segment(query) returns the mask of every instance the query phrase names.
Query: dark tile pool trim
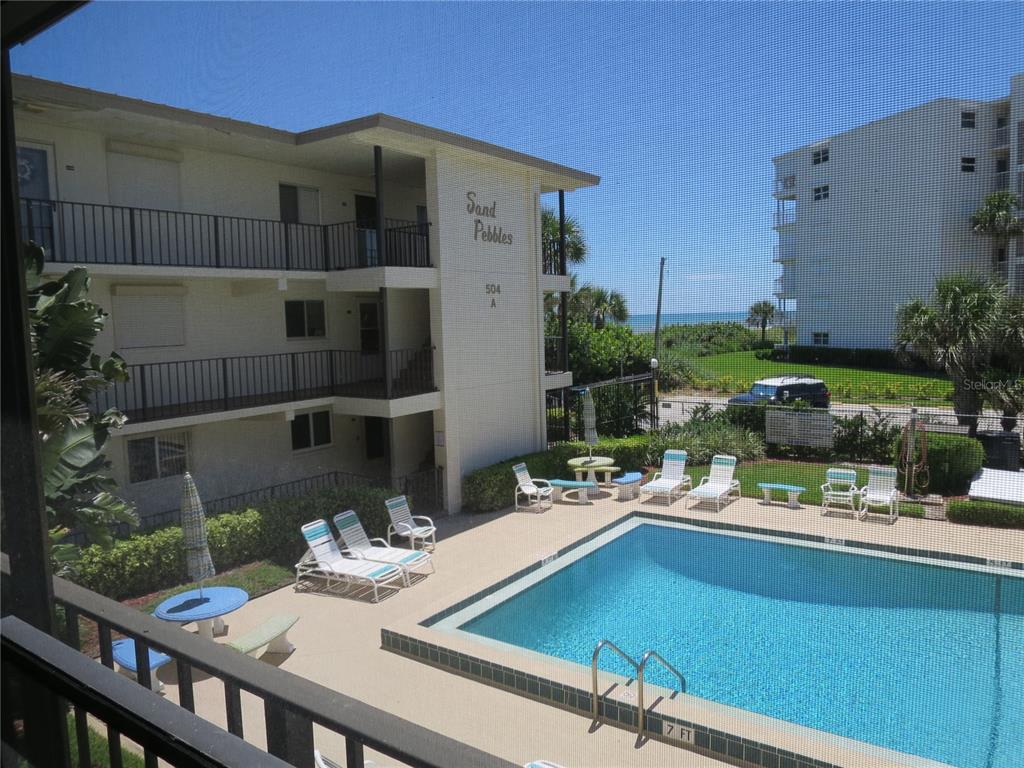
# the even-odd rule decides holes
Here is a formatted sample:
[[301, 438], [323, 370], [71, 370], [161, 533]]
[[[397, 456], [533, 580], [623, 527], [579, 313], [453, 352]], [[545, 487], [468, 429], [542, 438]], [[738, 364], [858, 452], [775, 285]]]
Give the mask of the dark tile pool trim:
[[[589, 718], [592, 712], [592, 692], [525, 672], [386, 629], [381, 629], [381, 636], [384, 649], [534, 700], [540, 701]], [[645, 736], [713, 757], [738, 766], [757, 768], [841, 768], [836, 765], [660, 713], [648, 712], [645, 728]], [[602, 721], [629, 730], [636, 730], [638, 711], [635, 705], [598, 698], [598, 711]], [[693, 742], [682, 742], [662, 735], [666, 723], [689, 731]]]
[[[702, 528], [756, 534], [836, 546], [974, 565], [993, 566], [1024, 572], [1024, 562], [996, 561], [969, 555], [832, 538], [828, 537], [641, 510], [630, 513], [435, 614], [420, 622], [420, 626], [429, 627], [633, 518], [684, 524]], [[383, 628], [381, 634], [383, 648], [481, 682], [588, 717], [592, 714], [592, 692], [570, 686]], [[761, 768], [841, 768], [836, 765], [663, 714], [647, 712], [646, 737], [674, 744], [738, 766]], [[627, 729], [636, 729], [637, 706], [622, 702], [608, 702], [598, 698], [599, 715], [603, 721]], [[665, 723], [690, 731], [693, 741], [683, 742], [661, 735]]]

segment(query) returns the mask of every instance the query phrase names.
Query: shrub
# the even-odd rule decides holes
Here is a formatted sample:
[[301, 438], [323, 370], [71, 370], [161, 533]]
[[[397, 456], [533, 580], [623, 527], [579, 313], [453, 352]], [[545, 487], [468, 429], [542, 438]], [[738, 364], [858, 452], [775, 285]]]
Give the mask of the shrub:
[[671, 424], [650, 434], [647, 465], [660, 466], [664, 451], [670, 449], [685, 449], [688, 454], [688, 461], [693, 464], [707, 464], [715, 454], [735, 455], [739, 460], [755, 460], [765, 457], [765, 445], [761, 434], [729, 422], [722, 418], [713, 418], [706, 420], [694, 420], [681, 424]]
[[949, 502], [947, 506], [947, 518], [951, 521], [965, 524], [1024, 529], [1024, 507], [994, 502], [969, 500], [955, 500]]
[[[207, 520], [208, 540], [212, 559], [217, 569], [223, 571], [254, 561], [268, 559], [284, 566], [292, 566], [306, 550], [299, 529], [302, 524], [320, 518], [330, 520], [335, 512], [356, 509], [370, 537], [386, 534], [388, 518], [384, 500], [397, 493], [389, 489], [353, 487], [327, 490], [299, 498], [269, 500], [247, 510], [215, 516]], [[181, 527], [170, 527], [118, 541], [108, 548], [95, 545], [84, 548], [70, 579], [111, 599], [122, 599], [146, 594], [185, 583], [188, 579]]]
[[835, 458], [847, 460], [889, 464], [893, 462], [900, 433], [900, 426], [891, 423], [890, 417], [882, 415], [877, 409], [873, 409], [876, 413], [871, 421], [861, 413], [850, 417], [834, 416], [834, 434], [833, 450]]
[[788, 353], [783, 349], [774, 350], [772, 359], [785, 362], [834, 365], [889, 370], [901, 370], [924, 371], [929, 369], [926, 363], [918, 358], [901, 359], [892, 349], [850, 348], [794, 345], [789, 347]]
[[[951, 434], [927, 433], [926, 441], [927, 447], [927, 484], [918, 483], [918, 491], [926, 491], [947, 496], [965, 494], [969, 488], [970, 482], [981, 468], [984, 460], [984, 451], [980, 441], [966, 436]], [[900, 487], [904, 487], [905, 481], [901, 470], [899, 481]], [[899, 443], [900, 456], [904, 452], [902, 437]]]
[[735, 404], [727, 405], [724, 411], [724, 418], [733, 425], [764, 435], [766, 430], [766, 423], [767, 403], [740, 405]]

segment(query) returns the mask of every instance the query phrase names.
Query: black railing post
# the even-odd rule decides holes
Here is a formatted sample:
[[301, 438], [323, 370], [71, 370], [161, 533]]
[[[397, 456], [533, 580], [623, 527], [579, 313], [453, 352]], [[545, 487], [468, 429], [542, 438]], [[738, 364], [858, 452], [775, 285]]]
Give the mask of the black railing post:
[[285, 264], [285, 269], [289, 270], [291, 266], [290, 239], [289, 234], [289, 222], [283, 222], [283, 236], [284, 242]]
[[147, 381], [147, 365], [143, 364], [143, 365], [138, 366], [139, 382], [141, 398], [141, 404], [142, 420], [146, 420], [147, 416], [148, 404]]
[[325, 225], [320, 225], [323, 256], [322, 255], [323, 265], [323, 271], [329, 271], [330, 260], [329, 259], [329, 242], [328, 227]]
[[136, 266], [138, 262], [136, 238], [135, 219], [135, 208], [128, 208], [129, 218], [129, 231], [130, 243], [131, 263]]
[[220, 216], [213, 216], [214, 230], [214, 262], [216, 267], [221, 267], [220, 229]]
[[293, 401], [297, 399], [297, 353], [290, 353], [290, 366], [291, 388], [291, 395]]
[[228, 358], [221, 358], [221, 378], [222, 382], [223, 404], [224, 411], [229, 409], [229, 402], [230, 392], [228, 384], [228, 376], [229, 372], [228, 367]]
[[571, 389], [566, 388], [562, 390], [562, 399], [563, 425], [564, 435], [563, 440], [567, 441], [571, 440], [571, 420], [570, 407]]
[[383, 169], [382, 148], [378, 145], [374, 145], [374, 175], [376, 214], [377, 266], [385, 266], [387, 254], [384, 241], [385, 231], [383, 185]]
[[355, 738], [348, 736], [345, 741], [346, 761], [346, 768], [363, 768], [365, 763], [363, 745]]
[[313, 755], [314, 745], [312, 722], [307, 718], [296, 713], [273, 698], [267, 697], [264, 702], [267, 750], [272, 755], [281, 758], [297, 768], [315, 768]]

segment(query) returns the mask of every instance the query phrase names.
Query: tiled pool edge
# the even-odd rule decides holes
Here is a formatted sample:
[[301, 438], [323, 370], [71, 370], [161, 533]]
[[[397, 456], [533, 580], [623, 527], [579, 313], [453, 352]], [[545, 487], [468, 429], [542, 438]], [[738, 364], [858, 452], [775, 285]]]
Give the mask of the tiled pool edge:
[[[382, 628], [381, 633], [383, 649], [417, 660], [473, 680], [589, 718], [592, 712], [592, 692], [535, 675]], [[843, 768], [837, 765], [667, 715], [648, 711], [646, 717], [645, 736], [745, 768]], [[635, 732], [638, 713], [637, 706], [598, 697], [599, 714], [605, 723]], [[679, 741], [661, 735], [665, 722], [692, 733], [692, 742]]]
[[[995, 567], [1024, 572], [1024, 562], [998, 561], [970, 555], [837, 538], [638, 509], [615, 520], [418, 623], [421, 627], [430, 627], [628, 521], [634, 519], [683, 524], [701, 528], [783, 538], [844, 548], [854, 551], [869, 551], [969, 565]], [[382, 627], [381, 640], [383, 649], [540, 702], [589, 718], [592, 711], [592, 692], [496, 663]], [[664, 714], [647, 711], [645, 736], [745, 768], [843, 768], [836, 764]], [[599, 698], [598, 705], [602, 722], [635, 732], [638, 713], [637, 707], [628, 703]], [[662, 736], [663, 726], [667, 723], [688, 730], [693, 740], [683, 741]], [[934, 765], [931, 761], [907, 755], [911, 759]]]

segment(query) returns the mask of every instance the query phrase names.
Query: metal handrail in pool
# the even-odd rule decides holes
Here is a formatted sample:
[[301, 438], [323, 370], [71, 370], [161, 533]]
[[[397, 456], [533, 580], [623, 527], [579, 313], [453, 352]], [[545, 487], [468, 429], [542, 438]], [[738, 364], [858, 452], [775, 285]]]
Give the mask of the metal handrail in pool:
[[644, 689], [644, 675], [646, 665], [649, 659], [653, 658], [669, 671], [677, 677], [680, 683], [679, 693], [686, 693], [686, 679], [678, 670], [655, 651], [647, 650], [642, 658], [638, 666], [638, 736], [642, 736], [644, 730], [645, 720]]
[[638, 663], [624, 652], [614, 643], [607, 639], [602, 639], [596, 646], [592, 656], [592, 713], [594, 720], [598, 720], [598, 669], [597, 664], [601, 651], [606, 647], [616, 652], [619, 656], [630, 664], [637, 671], [637, 678], [639, 681], [640, 667]]

